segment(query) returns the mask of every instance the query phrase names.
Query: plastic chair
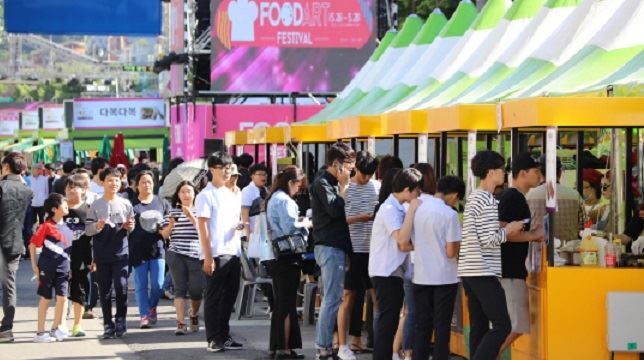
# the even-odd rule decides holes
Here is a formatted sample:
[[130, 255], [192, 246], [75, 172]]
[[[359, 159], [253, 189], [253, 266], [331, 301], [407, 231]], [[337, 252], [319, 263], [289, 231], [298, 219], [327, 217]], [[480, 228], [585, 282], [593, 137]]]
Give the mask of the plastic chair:
[[263, 284], [269, 284], [272, 292], [272, 279], [258, 276], [254, 265], [247, 257], [245, 249], [242, 248], [241, 257], [242, 272], [240, 290], [237, 301], [236, 307], [238, 320], [244, 317], [252, 317], [254, 313], [253, 309], [255, 301], [255, 297], [258, 285]]

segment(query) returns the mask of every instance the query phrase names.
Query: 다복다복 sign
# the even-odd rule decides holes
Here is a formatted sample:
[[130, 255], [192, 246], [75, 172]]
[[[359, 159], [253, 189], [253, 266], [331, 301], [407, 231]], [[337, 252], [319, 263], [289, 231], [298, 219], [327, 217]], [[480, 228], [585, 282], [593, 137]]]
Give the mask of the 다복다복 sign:
[[119, 98], [117, 99], [80, 99], [74, 101], [74, 109], [73, 126], [75, 129], [104, 128], [145, 128], [164, 127], [166, 122], [165, 119], [165, 108], [163, 99], [159, 98], [148, 98], [144, 99], [132, 98]]
[[58, 130], [66, 128], [65, 120], [64, 107], [42, 107], [43, 121], [43, 129], [48, 130]]
[[38, 112], [39, 111], [36, 110], [32, 111], [24, 111], [21, 113], [22, 119], [21, 130], [25, 130], [29, 131], [38, 130], [39, 128], [39, 117]]

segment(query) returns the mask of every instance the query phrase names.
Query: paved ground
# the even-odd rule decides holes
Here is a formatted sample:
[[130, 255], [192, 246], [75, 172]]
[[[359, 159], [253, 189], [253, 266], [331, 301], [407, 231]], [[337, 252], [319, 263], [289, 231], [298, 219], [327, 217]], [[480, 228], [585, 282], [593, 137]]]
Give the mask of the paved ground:
[[[85, 360], [122, 359], [133, 360], [148, 359], [152, 360], [225, 359], [268, 359], [269, 321], [266, 316], [260, 316], [253, 319], [231, 321], [232, 336], [246, 346], [243, 351], [229, 351], [222, 354], [210, 354], [205, 351], [206, 342], [202, 323], [202, 330], [198, 333], [180, 337], [174, 336], [174, 308], [170, 300], [161, 300], [159, 308], [159, 322], [155, 328], [144, 330], [138, 329], [138, 312], [136, 308], [133, 291], [129, 293], [128, 325], [129, 331], [123, 339], [105, 340], [97, 339], [102, 332], [102, 323], [100, 319], [84, 320], [83, 325], [88, 337], [67, 340], [59, 343], [43, 344], [36, 344], [31, 341], [36, 331], [37, 307], [36, 283], [29, 281], [32, 275], [29, 262], [21, 261], [18, 279], [18, 291], [19, 297], [14, 332], [17, 342], [10, 344], [0, 344], [0, 359], [20, 360], [25, 359], [44, 359], [53, 360], [72, 359]], [[303, 326], [302, 330], [305, 349], [301, 350], [310, 359], [314, 359], [314, 326]], [[48, 322], [45, 326], [49, 327], [53, 318], [53, 308], [50, 308]], [[358, 359], [370, 359], [370, 355], [361, 355]], [[67, 323], [71, 330], [72, 323], [71, 318]], [[100, 307], [94, 310], [96, 314], [100, 313]]]

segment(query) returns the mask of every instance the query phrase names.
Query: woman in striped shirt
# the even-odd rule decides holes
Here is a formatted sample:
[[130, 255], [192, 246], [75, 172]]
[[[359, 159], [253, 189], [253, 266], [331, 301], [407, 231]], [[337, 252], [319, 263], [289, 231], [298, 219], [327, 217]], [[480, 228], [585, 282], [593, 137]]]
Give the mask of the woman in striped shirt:
[[196, 191], [194, 184], [189, 181], [182, 181], [177, 187], [172, 199], [172, 208], [166, 216], [161, 233], [165, 239], [170, 239], [166, 258], [175, 288], [175, 300], [177, 326], [175, 335], [187, 335], [184, 310], [186, 296], [190, 294], [191, 303], [189, 331], [196, 333], [199, 329], [198, 311], [202, 300], [204, 278], [201, 270], [200, 257], [200, 245], [197, 228], [197, 222], [194, 210], [194, 202]]
[[[480, 179], [480, 186], [469, 195], [465, 206], [461, 246], [458, 267], [458, 273], [468, 298], [468, 308], [471, 322], [470, 343], [471, 360], [496, 360], [500, 348], [511, 330], [511, 324], [507, 309], [505, 294], [499, 280], [502, 274], [501, 261], [501, 244], [521, 231], [524, 224], [520, 221], [503, 224], [499, 223], [498, 202], [492, 194], [497, 186], [503, 185], [505, 176], [504, 167], [505, 162], [503, 157], [494, 151], [486, 150], [477, 153], [471, 162], [471, 169], [474, 175]], [[488, 326], [492, 322], [492, 329]]]

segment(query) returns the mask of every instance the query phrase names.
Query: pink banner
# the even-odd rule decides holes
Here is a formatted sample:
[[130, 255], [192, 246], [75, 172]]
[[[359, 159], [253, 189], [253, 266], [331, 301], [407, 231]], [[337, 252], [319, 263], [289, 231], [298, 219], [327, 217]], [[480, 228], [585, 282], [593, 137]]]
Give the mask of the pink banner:
[[213, 31], [226, 48], [241, 46], [295, 48], [353, 48], [358, 49], [364, 46], [370, 38], [371, 32], [365, 9], [359, 0], [329, 0], [325, 1], [313, 0], [284, 1], [222, 0], [216, 11]]
[[[177, 106], [172, 106], [171, 111], [172, 143], [172, 157], [180, 156], [187, 160], [202, 157], [205, 139], [223, 139], [227, 131], [240, 130], [245, 130], [257, 127], [288, 125], [294, 121], [303, 121], [314, 115], [325, 107], [321, 105], [299, 105], [295, 107], [291, 105], [237, 105], [219, 104], [215, 106], [214, 117], [215, 121], [213, 124], [213, 110], [211, 104], [197, 104], [195, 114], [193, 105], [189, 104], [187, 114], [183, 104], [179, 106], [179, 114], [177, 114]], [[260, 157], [259, 161], [263, 161], [265, 151], [260, 149]], [[245, 150], [249, 152], [254, 151], [249, 146]]]

